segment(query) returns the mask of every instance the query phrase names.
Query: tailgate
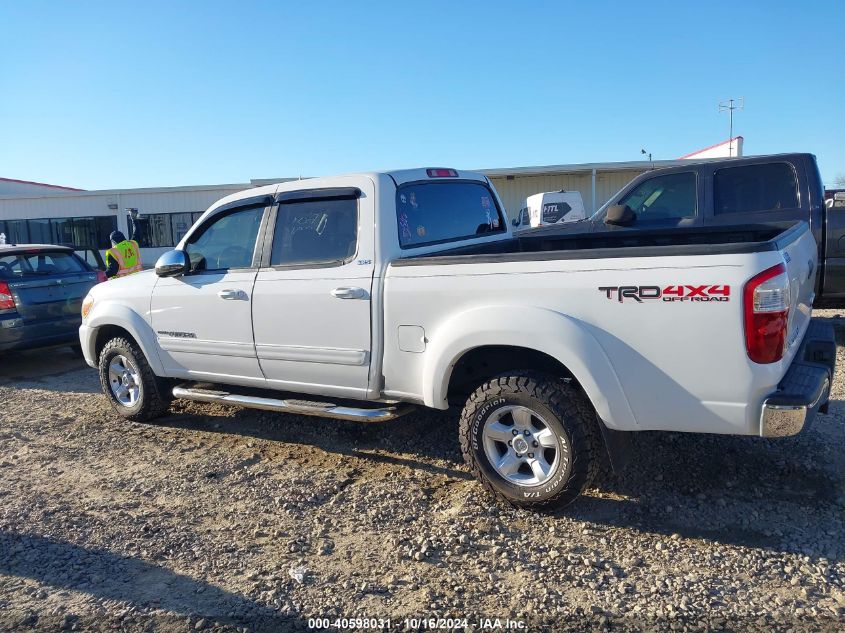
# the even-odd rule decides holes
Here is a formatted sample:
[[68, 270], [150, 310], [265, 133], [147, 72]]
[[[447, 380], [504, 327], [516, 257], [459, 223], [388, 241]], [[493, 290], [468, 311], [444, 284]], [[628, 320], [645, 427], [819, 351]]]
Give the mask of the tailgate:
[[15, 302], [18, 313], [24, 321], [46, 320], [80, 316], [82, 300], [97, 281], [96, 273], [87, 271], [82, 273], [72, 273], [44, 276], [28, 275], [14, 281], [8, 280], [8, 284]]
[[813, 301], [817, 266], [818, 250], [814, 239], [808, 225], [804, 224], [806, 228], [797, 239], [793, 240], [782, 249], [785, 264], [790, 282], [790, 306], [787, 338], [789, 350], [798, 343], [810, 320]]

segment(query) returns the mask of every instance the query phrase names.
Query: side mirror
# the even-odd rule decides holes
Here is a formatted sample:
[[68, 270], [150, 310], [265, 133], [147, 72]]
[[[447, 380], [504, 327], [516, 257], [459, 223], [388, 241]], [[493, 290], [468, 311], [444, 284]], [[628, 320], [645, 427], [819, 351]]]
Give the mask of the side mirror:
[[613, 205], [608, 208], [603, 222], [608, 225], [621, 226], [631, 226], [636, 220], [636, 215], [628, 205]]
[[156, 263], [155, 270], [158, 277], [171, 277], [185, 274], [189, 272], [189, 265], [187, 256], [185, 252], [180, 250], [172, 250], [163, 254]]
[[517, 227], [520, 225], [520, 221], [518, 217], [514, 217], [511, 221], [513, 227]]

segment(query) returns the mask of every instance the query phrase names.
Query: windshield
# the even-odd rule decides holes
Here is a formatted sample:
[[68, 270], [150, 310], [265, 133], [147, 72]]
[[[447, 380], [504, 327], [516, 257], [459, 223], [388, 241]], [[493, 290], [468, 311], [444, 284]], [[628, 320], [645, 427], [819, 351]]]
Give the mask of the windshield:
[[504, 233], [506, 229], [503, 215], [490, 189], [480, 182], [438, 182], [434, 183], [413, 183], [400, 187], [397, 193], [397, 219], [399, 243], [403, 249], [470, 238], [495, 233]]
[[606, 210], [610, 203], [610, 200], [606, 201], [589, 219], [592, 221], [602, 221], [604, 217]]

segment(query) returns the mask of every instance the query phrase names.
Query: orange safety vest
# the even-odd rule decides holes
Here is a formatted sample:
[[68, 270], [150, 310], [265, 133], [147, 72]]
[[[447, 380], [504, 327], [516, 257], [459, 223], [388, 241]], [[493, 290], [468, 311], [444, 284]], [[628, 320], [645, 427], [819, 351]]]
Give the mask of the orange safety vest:
[[115, 277], [116, 278], [124, 276], [138, 272], [142, 270], [142, 266], [139, 246], [137, 242], [133, 240], [125, 240], [112, 248], [106, 251], [106, 261], [111, 256], [118, 262], [119, 270]]

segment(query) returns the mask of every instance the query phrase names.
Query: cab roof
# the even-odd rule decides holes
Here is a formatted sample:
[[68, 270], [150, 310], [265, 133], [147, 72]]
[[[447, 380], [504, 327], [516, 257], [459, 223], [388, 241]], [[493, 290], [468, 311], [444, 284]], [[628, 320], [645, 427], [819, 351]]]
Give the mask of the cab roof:
[[489, 182], [486, 176], [482, 173], [441, 167], [426, 167], [421, 168], [374, 172], [363, 172], [340, 174], [334, 176], [318, 177], [286, 181], [243, 190], [220, 199], [210, 207], [208, 211], [213, 211], [222, 206], [241, 201], [266, 196], [272, 196], [281, 191], [296, 191], [300, 189], [307, 189], [331, 187], [337, 186], [336, 179], [353, 177], [368, 178], [376, 182], [386, 176], [392, 179], [397, 186], [410, 182], [428, 181], [435, 182], [448, 182], [452, 180], [473, 180], [485, 183]]

